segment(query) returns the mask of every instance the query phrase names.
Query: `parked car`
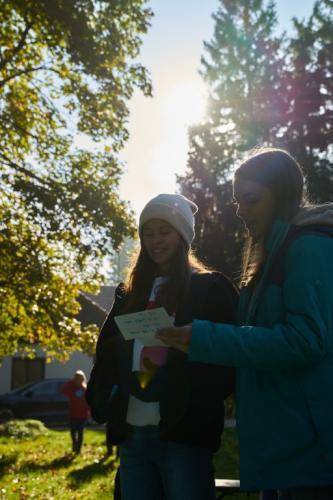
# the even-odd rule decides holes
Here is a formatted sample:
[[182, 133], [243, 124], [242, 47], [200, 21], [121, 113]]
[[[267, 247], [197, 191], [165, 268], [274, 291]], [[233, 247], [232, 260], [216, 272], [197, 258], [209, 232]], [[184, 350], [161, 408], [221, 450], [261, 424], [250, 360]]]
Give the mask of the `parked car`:
[[61, 386], [70, 379], [66, 378], [54, 378], [28, 384], [0, 396], [0, 410], [6, 409], [11, 411], [16, 418], [28, 418], [41, 420], [45, 423], [58, 423], [63, 424], [68, 422], [68, 398], [61, 394]]

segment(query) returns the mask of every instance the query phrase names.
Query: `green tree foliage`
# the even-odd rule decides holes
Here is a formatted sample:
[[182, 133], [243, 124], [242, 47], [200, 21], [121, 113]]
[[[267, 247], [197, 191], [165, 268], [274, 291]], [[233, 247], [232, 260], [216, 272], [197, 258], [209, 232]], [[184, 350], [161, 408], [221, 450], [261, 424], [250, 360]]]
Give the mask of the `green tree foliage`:
[[183, 178], [179, 178], [182, 191], [199, 204], [200, 210], [197, 220], [197, 234], [195, 242], [198, 255], [211, 265], [235, 277], [239, 275], [242, 238], [242, 227], [235, 216], [232, 197], [231, 172], [240, 154], [258, 142], [270, 141], [272, 129], [275, 125], [276, 113], [281, 107], [276, 93], [271, 90], [278, 85], [278, 75], [281, 70], [281, 61], [279, 54], [282, 40], [274, 36], [274, 30], [277, 21], [274, 6], [270, 2], [266, 8], [261, 0], [240, 0], [234, 1], [222, 0], [218, 12], [214, 15], [215, 27], [213, 39], [210, 43], [205, 43], [205, 55], [202, 59], [202, 75], [209, 86], [210, 92], [207, 122], [190, 128], [190, 146], [187, 172]]
[[[0, 202], [1, 221], [0, 240], [1, 263], [0, 270], [1, 299], [0, 320], [0, 356], [38, 343], [46, 348], [51, 356], [62, 355], [75, 348], [89, 348], [95, 333], [92, 328], [82, 333], [75, 317], [79, 307], [76, 300], [79, 289], [92, 289], [100, 281], [102, 257], [113, 248], [117, 248], [125, 236], [133, 235], [133, 220], [126, 204], [119, 199], [118, 184], [122, 170], [117, 155], [127, 138], [128, 101], [136, 87], [148, 95], [152, 92], [146, 69], [134, 61], [138, 55], [142, 36], [148, 29], [151, 13], [142, 0], [0, 0], [0, 184], [3, 195]], [[77, 134], [81, 134], [95, 146], [84, 149], [77, 148]]]
[[282, 87], [287, 108], [287, 112], [280, 117], [281, 134], [278, 142], [292, 152], [297, 158], [301, 164], [307, 177], [308, 187], [311, 201], [322, 202], [333, 199], [333, 60], [333, 0], [322, 0], [315, 2], [312, 14], [309, 19], [301, 22], [294, 18], [295, 35], [289, 40], [286, 52], [287, 63], [282, 78]]
[[126, 238], [118, 250], [112, 254], [109, 262], [110, 266], [110, 271], [108, 277], [108, 282], [113, 285], [118, 285], [118, 284], [127, 280], [128, 273], [137, 254], [139, 245], [138, 238]]
[[302, 22], [294, 20], [294, 34], [288, 38], [285, 33], [276, 35], [277, 17], [274, 3], [261, 0], [221, 0], [218, 12], [214, 15], [215, 27], [212, 41], [205, 44], [205, 55], [202, 59], [202, 74], [210, 89], [207, 118], [205, 122], [192, 127], [189, 134], [190, 144], [187, 172], [179, 180], [182, 192], [198, 203], [202, 213], [198, 216], [196, 243], [198, 253], [205, 261], [235, 277], [239, 275], [242, 240], [242, 228], [235, 216], [232, 204], [231, 176], [235, 166], [246, 150], [261, 145], [273, 145], [289, 149], [299, 160], [304, 167], [313, 201], [331, 200], [333, 193], [332, 160], [332, 56], [333, 26], [332, 0], [318, 1], [309, 20]]

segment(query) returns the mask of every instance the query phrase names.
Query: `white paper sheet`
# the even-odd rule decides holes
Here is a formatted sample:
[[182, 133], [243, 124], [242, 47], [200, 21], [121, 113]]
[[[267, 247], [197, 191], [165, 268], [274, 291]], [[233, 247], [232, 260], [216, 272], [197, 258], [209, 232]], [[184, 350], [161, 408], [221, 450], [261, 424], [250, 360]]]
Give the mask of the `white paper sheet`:
[[136, 339], [141, 341], [146, 346], [166, 346], [163, 342], [155, 338], [155, 333], [159, 328], [172, 327], [173, 325], [173, 319], [169, 316], [164, 308], [160, 306], [160, 308], [153, 309], [117, 316], [114, 318], [125, 340], [132, 340]]

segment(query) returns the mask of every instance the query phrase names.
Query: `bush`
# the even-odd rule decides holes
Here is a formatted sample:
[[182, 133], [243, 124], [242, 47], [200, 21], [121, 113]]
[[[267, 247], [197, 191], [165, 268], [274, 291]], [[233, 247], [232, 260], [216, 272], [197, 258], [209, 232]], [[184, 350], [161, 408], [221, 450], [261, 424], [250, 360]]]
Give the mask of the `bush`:
[[35, 420], [12, 420], [0, 425], [0, 436], [14, 437], [18, 439], [30, 438], [34, 438], [38, 436], [47, 435], [48, 431], [42, 422]]

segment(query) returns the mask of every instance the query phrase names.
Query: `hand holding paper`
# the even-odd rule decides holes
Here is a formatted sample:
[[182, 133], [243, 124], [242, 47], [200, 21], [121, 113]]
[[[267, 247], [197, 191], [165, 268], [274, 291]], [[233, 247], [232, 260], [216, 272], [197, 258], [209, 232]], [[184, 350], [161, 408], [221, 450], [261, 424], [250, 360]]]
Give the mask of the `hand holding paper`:
[[114, 318], [125, 340], [132, 340], [136, 339], [141, 341], [146, 346], [161, 346], [165, 347], [165, 343], [155, 337], [156, 331], [162, 328], [168, 328], [173, 326], [173, 322], [163, 307], [153, 309], [117, 316]]
[[191, 341], [192, 333], [192, 326], [193, 325], [189, 324], [184, 326], [179, 327], [163, 328], [158, 331], [156, 335], [157, 338], [163, 340], [163, 343], [168, 346], [177, 349], [186, 353], [189, 351], [189, 346]]

